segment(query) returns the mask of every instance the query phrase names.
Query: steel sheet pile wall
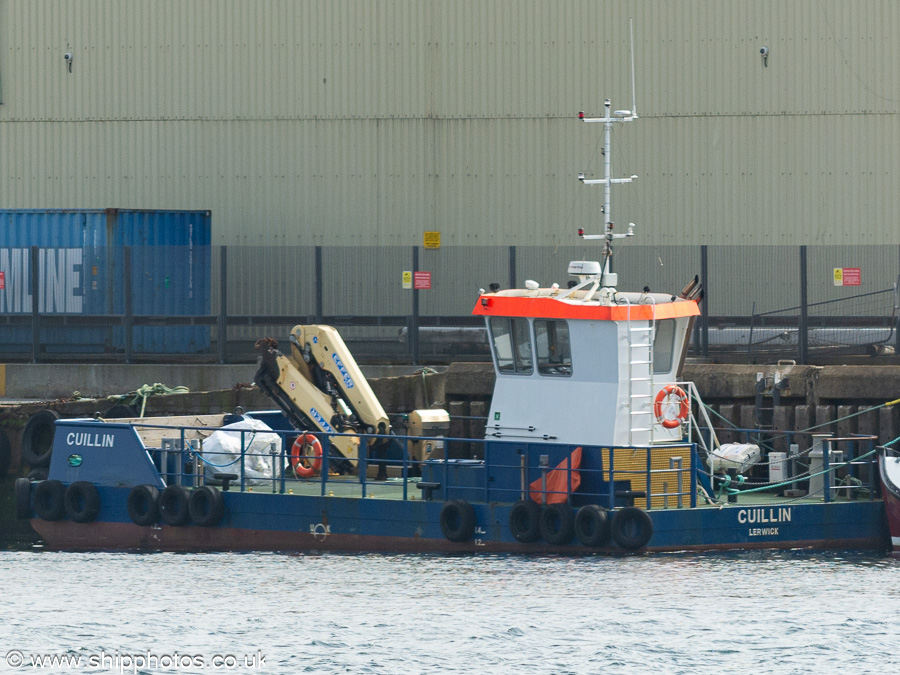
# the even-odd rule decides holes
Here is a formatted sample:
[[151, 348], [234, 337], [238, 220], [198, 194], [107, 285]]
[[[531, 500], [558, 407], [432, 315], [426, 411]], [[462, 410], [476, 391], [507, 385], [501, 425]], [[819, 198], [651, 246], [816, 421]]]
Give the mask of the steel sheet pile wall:
[[[125, 287], [130, 286], [132, 295], [131, 308], [134, 315], [208, 315], [210, 311], [210, 254], [211, 216], [209, 211], [176, 212], [117, 209], [77, 210], [0, 210], [0, 314], [32, 314], [33, 306], [31, 247], [38, 247], [38, 312], [43, 315], [102, 316], [126, 313]], [[45, 352], [100, 351], [122, 351], [125, 341], [123, 327], [95, 326], [74, 319], [62, 327], [47, 328], [40, 336]], [[134, 350], [149, 353], [188, 353], [208, 350], [210, 342], [209, 328], [167, 326], [137, 326], [134, 331]], [[30, 328], [10, 327], [4, 333], [5, 352], [26, 351], [33, 347]], [[130, 252], [130, 283], [126, 285], [126, 246]]]

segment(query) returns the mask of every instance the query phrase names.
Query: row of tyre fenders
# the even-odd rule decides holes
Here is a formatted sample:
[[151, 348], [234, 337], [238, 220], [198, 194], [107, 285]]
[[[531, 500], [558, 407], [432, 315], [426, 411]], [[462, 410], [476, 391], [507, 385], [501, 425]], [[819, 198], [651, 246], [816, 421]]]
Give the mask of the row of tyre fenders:
[[[565, 545], [574, 537], [585, 547], [604, 547], [612, 540], [620, 547], [627, 550], [639, 549], [648, 543], [653, 533], [652, 521], [646, 512], [636, 507], [625, 507], [610, 513], [597, 504], [586, 504], [576, 510], [566, 502], [541, 506], [532, 500], [521, 500], [512, 507], [509, 517], [509, 531], [517, 541], [527, 544], [541, 539], [552, 545]], [[127, 499], [127, 510], [130, 518], [137, 526], [154, 526], [161, 520], [169, 526], [196, 525], [206, 527], [218, 526], [224, 515], [225, 507], [223, 493], [215, 486], [204, 486], [191, 490], [179, 485], [169, 485], [161, 491], [150, 485], [139, 485], [132, 488]], [[43, 520], [56, 521], [66, 518], [78, 523], [88, 523], [96, 520], [100, 510], [100, 497], [95, 485], [86, 481], [76, 481], [67, 486], [57, 480], [45, 480], [35, 483], [32, 502], [31, 480], [19, 477], [15, 485], [17, 518], [28, 519], [34, 513]], [[460, 543], [472, 540], [475, 535], [477, 518], [474, 507], [466, 500], [450, 500], [442, 506], [439, 522], [442, 533], [448, 540]]]
[[[528, 499], [517, 502], [512, 508], [509, 515], [509, 529], [514, 538], [521, 543], [532, 543], [541, 539], [552, 545], [566, 545], [575, 537], [581, 545], [588, 547], [604, 547], [612, 540], [620, 547], [627, 550], [635, 550], [647, 545], [653, 533], [652, 521], [646, 512], [636, 507], [624, 507], [611, 513], [597, 504], [585, 504], [576, 510], [566, 502], [541, 505]], [[473, 538], [476, 528], [476, 516], [474, 507], [464, 500], [450, 500], [441, 509], [440, 524], [443, 535], [450, 541], [463, 542]]]
[[[177, 526], [192, 524], [208, 527], [218, 525], [224, 515], [224, 497], [218, 488], [211, 486], [202, 486], [190, 491], [181, 485], [171, 485], [160, 491], [152, 485], [138, 485], [131, 489], [127, 502], [128, 515], [137, 526], [154, 526], [161, 518], [166, 525]], [[32, 511], [43, 520], [56, 521], [66, 518], [78, 523], [89, 523], [96, 519], [100, 511], [100, 497], [95, 485], [86, 481], [77, 481], [67, 486], [57, 480], [45, 480], [35, 483], [32, 506], [30, 479], [18, 478], [15, 484], [16, 508], [17, 518], [30, 519]]]

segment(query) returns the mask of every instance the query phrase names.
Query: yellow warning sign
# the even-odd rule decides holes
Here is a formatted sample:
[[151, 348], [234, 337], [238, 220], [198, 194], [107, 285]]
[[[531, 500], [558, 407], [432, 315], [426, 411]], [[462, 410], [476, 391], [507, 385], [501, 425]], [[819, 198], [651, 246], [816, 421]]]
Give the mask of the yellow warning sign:
[[441, 240], [441, 235], [440, 231], [425, 231], [423, 235], [423, 246], [427, 249], [436, 249], [440, 248]]
[[412, 289], [413, 275], [412, 271], [402, 271], [402, 289]]
[[834, 286], [861, 286], [861, 268], [857, 268], [834, 268]]

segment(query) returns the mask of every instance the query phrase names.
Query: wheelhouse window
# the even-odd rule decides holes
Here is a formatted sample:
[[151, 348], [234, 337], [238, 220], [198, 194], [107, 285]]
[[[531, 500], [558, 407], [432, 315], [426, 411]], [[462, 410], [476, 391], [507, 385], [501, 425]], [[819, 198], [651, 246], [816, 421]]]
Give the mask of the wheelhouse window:
[[654, 374], [663, 373], [671, 372], [674, 352], [675, 332], [675, 319], [664, 319], [657, 322], [654, 343], [654, 357], [653, 370]]
[[533, 373], [533, 364], [530, 331], [527, 318], [513, 318], [491, 317], [490, 322], [490, 328], [494, 351], [496, 356], [498, 371], [502, 373], [529, 374]]
[[572, 366], [571, 351], [568, 325], [565, 321], [557, 320], [535, 320], [534, 325], [538, 372], [543, 375], [556, 376], [572, 376]]

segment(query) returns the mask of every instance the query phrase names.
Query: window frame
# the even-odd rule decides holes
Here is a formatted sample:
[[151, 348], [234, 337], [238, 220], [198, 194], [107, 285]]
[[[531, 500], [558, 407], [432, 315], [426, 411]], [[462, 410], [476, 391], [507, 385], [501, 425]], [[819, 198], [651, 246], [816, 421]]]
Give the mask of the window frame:
[[[670, 373], [672, 369], [675, 355], [676, 319], [671, 318], [669, 319], [660, 319], [656, 323], [653, 340], [653, 357], [652, 372], [654, 375]], [[668, 336], [668, 344], [663, 354], [668, 354], [667, 364], [665, 368], [661, 368], [659, 361], [659, 348], [661, 335], [664, 340]], [[664, 326], [666, 330], [661, 330]], [[666, 336], [667, 331], [670, 335]]]
[[[488, 328], [491, 346], [498, 374], [504, 374], [526, 376], [533, 375], [535, 361], [531, 323], [528, 318], [520, 317], [489, 317]], [[503, 364], [509, 363], [512, 367], [501, 365], [500, 351], [498, 347], [496, 326], [498, 327], [505, 322], [506, 331], [503, 337], [506, 338], [510, 353], [509, 357], [502, 360]], [[527, 346], [527, 361], [521, 350], [523, 346]]]
[[[549, 377], [572, 377], [573, 369], [571, 341], [571, 334], [568, 322], [564, 320], [542, 318], [533, 320], [534, 343], [535, 349], [535, 361], [539, 375]], [[546, 354], [542, 354], [542, 347], [539, 329], [539, 324], [546, 325]], [[554, 364], [551, 360], [551, 355], [554, 350], [557, 351], [559, 363]], [[557, 372], [549, 372], [553, 369]]]

